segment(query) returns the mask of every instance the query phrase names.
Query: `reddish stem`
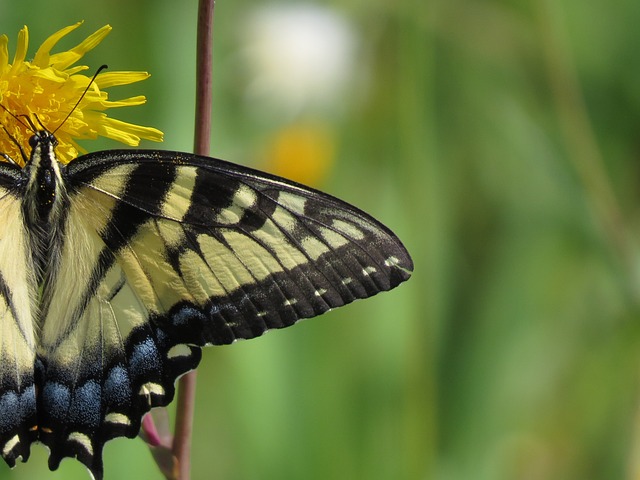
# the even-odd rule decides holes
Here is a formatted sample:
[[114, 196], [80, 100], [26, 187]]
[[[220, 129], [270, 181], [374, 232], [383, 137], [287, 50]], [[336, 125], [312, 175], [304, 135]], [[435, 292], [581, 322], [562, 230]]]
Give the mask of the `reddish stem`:
[[196, 85], [196, 101], [194, 147], [194, 153], [202, 155], [210, 155], [211, 116], [212, 108], [212, 70], [213, 48], [212, 42], [213, 28], [214, 0], [199, 0], [197, 44]]
[[150, 412], [143, 417], [142, 422], [142, 430], [144, 434], [143, 438], [149, 446], [156, 447], [161, 445], [162, 441], [156, 427], [153, 419]]

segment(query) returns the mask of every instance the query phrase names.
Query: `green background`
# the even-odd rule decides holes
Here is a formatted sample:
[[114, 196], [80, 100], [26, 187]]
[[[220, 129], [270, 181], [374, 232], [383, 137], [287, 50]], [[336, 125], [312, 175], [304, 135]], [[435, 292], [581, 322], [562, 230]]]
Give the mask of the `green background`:
[[[640, 4], [636, 1], [521, 0], [501, 1], [441, 0], [348, 0], [315, 2], [346, 17], [359, 41], [355, 73], [366, 85], [357, 99], [345, 99], [340, 110], [314, 111], [313, 118], [330, 130], [337, 150], [329, 174], [318, 186], [367, 210], [397, 232], [415, 258], [415, 276], [399, 289], [253, 341], [206, 350], [200, 367], [193, 450], [193, 479], [422, 479], [455, 480], [637, 478], [640, 473], [639, 344], [640, 261], [638, 246], [640, 183]], [[140, 93], [149, 98], [146, 107], [115, 113], [118, 118], [158, 127], [165, 132], [165, 149], [191, 150], [193, 126], [196, 1], [9, 1], [0, 3], [0, 31], [9, 35], [12, 54], [18, 29], [27, 23], [31, 36], [30, 54], [52, 32], [84, 18], [85, 24], [60, 46], [67, 49], [107, 22], [115, 31], [81, 62], [94, 69], [106, 62], [112, 70], [149, 70], [153, 76], [144, 83], [110, 92], [113, 99]], [[275, 2], [251, 0], [219, 1], [216, 7], [212, 155], [255, 166], [270, 138], [288, 123], [282, 114], [246, 99], [252, 70], [241, 61], [248, 15]], [[105, 447], [106, 478], [161, 478], [142, 440], [116, 439]], [[81, 464], [67, 459], [58, 472], [48, 473], [45, 448], [34, 445], [31, 460], [12, 471], [0, 465], [0, 478], [88, 478]], [[92, 149], [117, 147], [105, 141]]]

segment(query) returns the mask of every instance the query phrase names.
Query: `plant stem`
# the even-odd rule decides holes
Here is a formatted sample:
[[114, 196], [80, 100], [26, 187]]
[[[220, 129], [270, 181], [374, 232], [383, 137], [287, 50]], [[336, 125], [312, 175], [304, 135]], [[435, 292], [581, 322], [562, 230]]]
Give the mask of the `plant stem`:
[[210, 155], [210, 144], [212, 101], [212, 62], [213, 52], [212, 47], [214, 0], [199, 0], [197, 43], [196, 86], [196, 101], [194, 147], [194, 153], [202, 155]]
[[[200, 0], [198, 10], [197, 43], [196, 74], [196, 103], [194, 141], [194, 153], [202, 155], [209, 155], [212, 105], [212, 43], [214, 0]], [[190, 463], [191, 441], [195, 403], [196, 381], [196, 372], [192, 371], [183, 376], [179, 382], [176, 421], [174, 432], [173, 453], [178, 463], [178, 479], [183, 480], [190, 480]]]

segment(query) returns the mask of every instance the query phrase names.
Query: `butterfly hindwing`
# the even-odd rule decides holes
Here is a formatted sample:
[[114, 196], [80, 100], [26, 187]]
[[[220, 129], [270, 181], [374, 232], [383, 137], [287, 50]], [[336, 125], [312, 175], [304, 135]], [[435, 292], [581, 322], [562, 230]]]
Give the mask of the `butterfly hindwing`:
[[[2, 455], [9, 464], [28, 454], [29, 443], [37, 438], [50, 448], [49, 467], [55, 469], [64, 457], [78, 457], [98, 479], [102, 477], [102, 449], [107, 440], [116, 437], [137, 435], [143, 414], [153, 407], [166, 405], [173, 399], [175, 378], [198, 365], [202, 346], [250, 338], [392, 288], [408, 278], [414, 265], [396, 235], [368, 215], [333, 197], [286, 180], [217, 160], [180, 153], [152, 151], [108, 151], [81, 156], [62, 171], [66, 208], [61, 217], [59, 251], [42, 289], [38, 315], [33, 312], [34, 282], [26, 270], [6, 284], [3, 279], [14, 268], [8, 248], [20, 258], [29, 258], [26, 229], [20, 221], [2, 222], [2, 216], [21, 219], [19, 198], [11, 192], [16, 182], [14, 169], [7, 167], [6, 179], [0, 168], [0, 311], [0, 349], [0, 409], [22, 395], [26, 396], [24, 420], [0, 420], [0, 441], [5, 446]], [[37, 335], [31, 318], [40, 318]], [[37, 409], [37, 435], [33, 420]], [[25, 343], [13, 348], [11, 342]]]

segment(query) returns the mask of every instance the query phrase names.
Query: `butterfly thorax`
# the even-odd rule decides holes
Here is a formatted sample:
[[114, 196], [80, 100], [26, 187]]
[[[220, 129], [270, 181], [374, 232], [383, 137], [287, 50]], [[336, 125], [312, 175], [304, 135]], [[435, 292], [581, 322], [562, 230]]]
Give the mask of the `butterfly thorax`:
[[55, 270], [54, 265], [58, 262], [62, 238], [62, 225], [65, 217], [64, 213], [68, 202], [68, 197], [65, 190], [60, 166], [54, 151], [57, 142], [54, 136], [46, 131], [40, 131], [31, 137], [30, 142], [32, 149], [31, 156], [25, 167], [24, 172], [26, 182], [23, 207], [23, 214], [31, 232], [31, 250], [39, 284], [50, 274]]

